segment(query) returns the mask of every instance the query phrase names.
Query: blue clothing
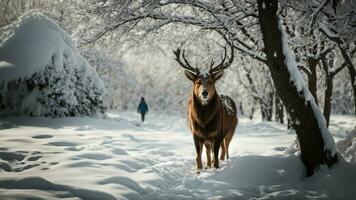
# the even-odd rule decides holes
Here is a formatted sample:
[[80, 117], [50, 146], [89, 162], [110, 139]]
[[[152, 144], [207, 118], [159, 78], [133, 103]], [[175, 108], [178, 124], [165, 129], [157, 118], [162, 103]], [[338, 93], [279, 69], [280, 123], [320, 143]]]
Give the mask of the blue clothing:
[[146, 114], [144, 113], [148, 112], [148, 107], [145, 101], [143, 100], [142, 99], [138, 107], [138, 112], [141, 112], [139, 113]]

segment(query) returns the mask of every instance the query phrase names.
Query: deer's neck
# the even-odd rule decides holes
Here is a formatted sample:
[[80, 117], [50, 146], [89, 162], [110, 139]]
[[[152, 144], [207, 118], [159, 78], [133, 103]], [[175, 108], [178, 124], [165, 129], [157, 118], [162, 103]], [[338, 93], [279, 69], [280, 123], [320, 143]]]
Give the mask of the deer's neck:
[[197, 121], [200, 126], [204, 127], [216, 116], [219, 104], [219, 97], [217, 93], [215, 91], [215, 94], [207, 105], [202, 105], [198, 98], [197, 98], [195, 94], [193, 94], [192, 99], [192, 107], [193, 105], [192, 113], [192, 117], [193, 117], [195, 121]]

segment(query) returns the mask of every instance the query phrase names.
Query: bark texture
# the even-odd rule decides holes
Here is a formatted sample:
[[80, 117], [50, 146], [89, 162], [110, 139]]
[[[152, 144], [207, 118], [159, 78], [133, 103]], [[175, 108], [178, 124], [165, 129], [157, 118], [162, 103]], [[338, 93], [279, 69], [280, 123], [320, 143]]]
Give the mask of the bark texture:
[[[291, 80], [291, 75], [285, 62], [285, 56], [282, 47], [282, 37], [281, 30], [279, 29], [277, 13], [278, 7], [278, 0], [258, 0], [258, 8], [260, 24], [263, 36], [264, 49], [267, 59], [267, 65], [271, 73], [277, 93], [282, 100], [293, 122], [300, 122], [298, 123], [293, 123], [293, 127], [295, 130], [300, 144], [301, 152], [301, 158], [306, 168], [306, 175], [311, 176], [314, 172], [321, 165], [327, 164], [330, 167], [338, 161], [337, 154], [333, 155], [328, 150], [324, 150], [324, 143], [321, 130], [318, 123], [317, 118], [313, 110], [311, 102], [306, 100], [302, 93], [299, 91]], [[276, 51], [277, 56], [273, 56]]]

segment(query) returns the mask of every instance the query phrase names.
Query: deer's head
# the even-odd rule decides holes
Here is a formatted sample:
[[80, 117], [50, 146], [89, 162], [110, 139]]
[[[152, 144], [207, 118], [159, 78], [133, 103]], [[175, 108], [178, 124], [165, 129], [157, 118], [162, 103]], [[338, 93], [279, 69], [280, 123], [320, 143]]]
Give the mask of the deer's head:
[[[233, 47], [230, 43], [231, 51], [231, 55], [230, 59], [226, 62], [227, 54], [226, 47], [224, 47], [224, 54], [222, 54], [222, 60], [220, 64], [214, 66], [214, 62], [212, 59], [209, 70], [202, 71], [197, 68], [193, 68], [189, 63], [185, 56], [185, 51], [178, 48], [178, 49], [172, 52], [176, 55], [176, 60], [180, 65], [181, 67], [185, 69], [184, 72], [185, 76], [193, 83], [193, 93], [198, 99], [202, 105], [208, 105], [211, 100], [214, 96], [216, 92], [215, 85], [216, 81], [220, 79], [223, 75], [223, 70], [227, 68], [232, 64], [234, 57], [234, 52]], [[181, 57], [184, 57], [182, 62]]]

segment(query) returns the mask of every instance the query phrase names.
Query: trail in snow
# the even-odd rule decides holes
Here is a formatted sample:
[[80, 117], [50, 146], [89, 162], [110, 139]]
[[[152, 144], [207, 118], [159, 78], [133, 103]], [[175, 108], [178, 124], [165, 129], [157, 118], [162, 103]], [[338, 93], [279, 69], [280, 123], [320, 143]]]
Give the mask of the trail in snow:
[[[311, 178], [304, 179], [304, 169], [298, 157], [282, 157], [280, 153], [294, 141], [295, 135], [286, 131], [285, 126], [266, 122], [253, 122], [242, 118], [230, 147], [231, 159], [222, 163], [221, 169], [206, 169], [199, 175], [195, 175], [195, 152], [192, 138], [184, 118], [149, 113], [147, 122], [141, 125], [137, 114], [127, 112], [118, 114], [109, 114], [108, 119], [74, 118], [66, 118], [58, 119], [17, 117], [0, 119], [0, 192], [2, 199], [18, 199], [25, 198], [54, 199], [79, 198], [84, 199], [217, 199], [223, 198], [244, 199], [256, 198], [275, 199], [303, 199], [307, 198], [342, 199], [355, 196], [354, 187], [356, 183], [356, 167], [343, 162], [331, 170], [326, 170]], [[344, 123], [334, 122], [333, 129], [337, 130], [336, 139], [343, 136], [345, 130], [352, 126], [352, 121], [340, 119]], [[341, 188], [340, 181], [344, 183]]]

